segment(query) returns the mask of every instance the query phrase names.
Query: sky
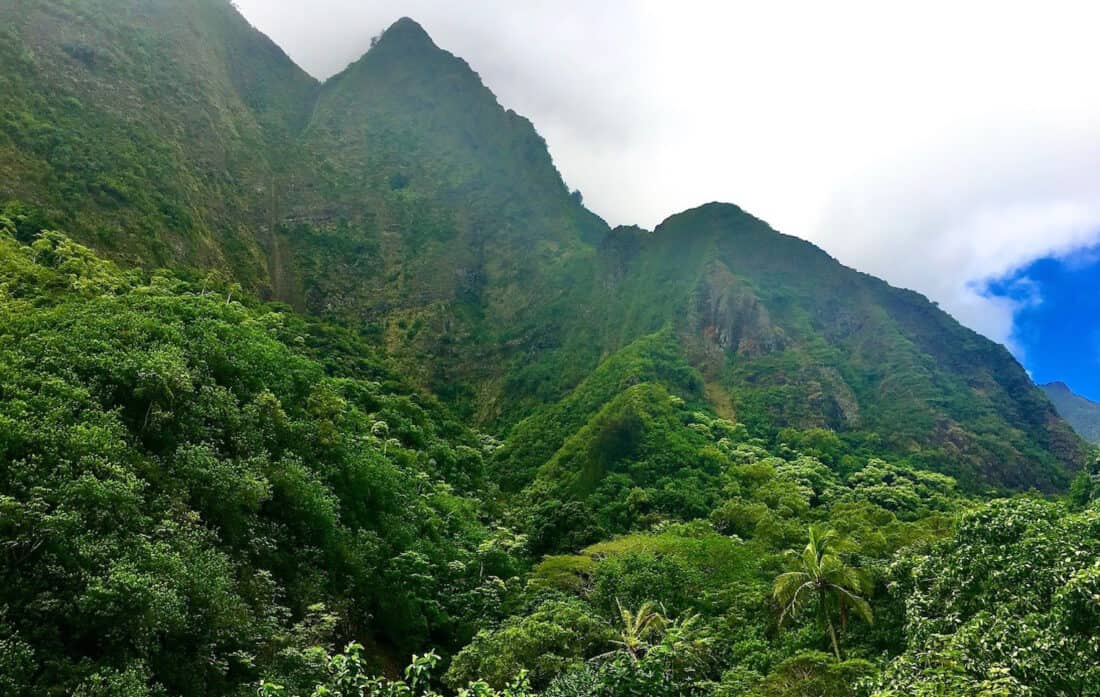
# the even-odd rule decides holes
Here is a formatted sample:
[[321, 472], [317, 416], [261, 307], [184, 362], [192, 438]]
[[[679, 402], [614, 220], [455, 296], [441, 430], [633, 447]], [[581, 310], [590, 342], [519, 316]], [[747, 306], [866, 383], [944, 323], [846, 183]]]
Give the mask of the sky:
[[[713, 200], [735, 202], [780, 230], [816, 243], [845, 264], [925, 294], [964, 324], [1009, 347], [1038, 380], [1064, 378], [1074, 389], [1100, 401], [1100, 385], [1084, 377], [1100, 370], [1098, 306], [1074, 301], [1065, 293], [1092, 293], [1100, 274], [1071, 271], [1090, 267], [1100, 240], [1100, 43], [1100, 2], [889, 2], [736, 2], [637, 0], [236, 0], [242, 13], [319, 79], [331, 76], [364, 53], [372, 38], [403, 15], [417, 20], [440, 46], [466, 59], [505, 106], [529, 117], [546, 140], [568, 186], [582, 190], [586, 204], [612, 224], [654, 226], [673, 213]], [[1070, 319], [1081, 331], [1063, 330]]]
[[1040, 383], [1063, 381], [1087, 396], [1100, 395], [1100, 371], [1095, 369], [1100, 358], [1100, 326], [1095, 322], [1081, 322], [1080, 317], [1100, 317], [1100, 254], [1099, 246], [1081, 252], [1069, 260], [1050, 258], [1040, 259], [1005, 277], [988, 284], [987, 291], [995, 296], [1012, 298], [1020, 304], [1014, 328], [1018, 342], [1029, 347], [1029, 365], [1033, 378]]

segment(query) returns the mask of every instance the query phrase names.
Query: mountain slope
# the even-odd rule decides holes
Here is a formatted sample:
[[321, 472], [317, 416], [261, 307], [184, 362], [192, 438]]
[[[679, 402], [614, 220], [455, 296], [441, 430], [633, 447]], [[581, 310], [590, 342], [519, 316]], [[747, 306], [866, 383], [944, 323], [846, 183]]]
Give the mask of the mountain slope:
[[918, 294], [894, 288], [877, 279], [848, 269], [811, 244], [779, 233], [733, 205], [711, 204], [666, 219], [651, 235], [638, 230], [615, 231], [632, 239], [625, 254], [621, 245], [608, 244], [604, 267], [616, 270], [606, 282], [615, 286], [607, 312], [610, 344], [672, 325], [679, 333], [685, 356], [703, 373], [713, 403], [727, 403], [736, 419], [763, 436], [785, 427], [801, 429], [823, 427], [849, 434], [856, 443], [950, 473], [970, 485], [982, 482], [1019, 487], [1057, 487], [1065, 484], [1060, 462], [1083, 463], [1084, 449], [1005, 349], [963, 327]]
[[1092, 443], [1100, 443], [1100, 404], [1076, 394], [1063, 382], [1053, 382], [1041, 386], [1059, 414], [1072, 426], [1081, 437]]
[[227, 301], [224, 294], [159, 272], [151, 276], [121, 270], [55, 232], [44, 233], [31, 247], [13, 239], [8, 219], [0, 215], [0, 535], [6, 553], [0, 571], [0, 692], [6, 695], [253, 695], [260, 671], [310, 674], [310, 653], [335, 633], [374, 643], [376, 656], [412, 652], [427, 644], [459, 647], [485, 617], [476, 599], [484, 574], [508, 576], [510, 557], [476, 552], [488, 535], [479, 496], [491, 490], [482, 462], [491, 445], [393, 374], [386, 361], [354, 335], [260, 305]]
[[[1087, 450], [1005, 349], [964, 328], [921, 296], [857, 272], [729, 204], [710, 204], [672, 216], [654, 230], [608, 227], [570, 194], [532, 124], [504, 108], [466, 63], [436, 46], [418, 24], [401, 19], [339, 77], [319, 86], [222, 0], [13, 0], [0, 5], [0, 672], [0, 695], [127, 697], [435, 693], [438, 677], [456, 693], [500, 697], [849, 695], [855, 683], [876, 694], [1085, 694], [1097, 681], [1100, 507], [1095, 477], [1077, 475], [1066, 501], [988, 497], [1027, 489], [1058, 490]], [[828, 574], [852, 594], [776, 607], [787, 571]]]
[[373, 322], [393, 352], [410, 357], [407, 366], [438, 391], [466, 385], [478, 395], [452, 395], [478, 410], [483, 421], [499, 415], [494, 385], [504, 366], [535, 345], [562, 342], [561, 319], [569, 313], [574, 286], [594, 253], [593, 243], [606, 233], [606, 225], [572, 198], [552, 162], [545, 143], [527, 119], [504, 109], [466, 62], [438, 48], [418, 24], [403, 18], [382, 34], [367, 54], [325, 84], [302, 140], [314, 166], [292, 181], [285, 232], [299, 266], [300, 294], [311, 311]]
[[862, 453], [883, 455], [953, 474], [965, 485], [1058, 488], [1084, 459], [1084, 448], [1004, 349], [960, 326], [922, 297], [845, 268], [812, 245], [777, 233], [734, 206], [714, 204], [674, 215], [652, 232], [630, 227], [612, 231], [571, 196], [532, 123], [503, 107], [466, 62], [439, 48], [413, 20], [398, 20], [358, 62], [320, 86], [221, 0], [96, 0], [78, 5], [47, 0], [0, 7], [3, 23], [0, 159], [0, 196], [22, 201], [25, 216], [46, 226], [63, 223], [78, 238], [127, 263], [172, 265], [192, 275], [216, 269], [253, 291], [347, 325], [390, 353], [403, 372], [474, 421], [505, 435], [528, 416], [536, 420], [515, 431], [521, 441], [576, 402], [593, 407], [533, 438], [543, 445], [510, 447], [500, 475], [514, 488], [522, 488], [571, 434], [619, 392], [579, 401], [570, 394], [622, 349], [661, 331], [675, 339], [650, 372], [671, 375], [688, 365], [702, 377], [702, 404], [768, 440], [788, 429], [832, 428]]
[[257, 291], [270, 287], [268, 264], [274, 185], [288, 139], [299, 131], [318, 85], [223, 0], [90, 0], [78, 3], [40, 0], [0, 4], [0, 200], [19, 199], [39, 209], [47, 221], [129, 263], [151, 266], [167, 264], [220, 268]]

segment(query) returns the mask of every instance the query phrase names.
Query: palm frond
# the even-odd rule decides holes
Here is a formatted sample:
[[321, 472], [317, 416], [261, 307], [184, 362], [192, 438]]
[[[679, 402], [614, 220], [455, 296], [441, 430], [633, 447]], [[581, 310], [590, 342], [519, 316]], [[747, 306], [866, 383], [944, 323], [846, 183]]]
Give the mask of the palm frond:
[[872, 608], [867, 600], [859, 596], [844, 588], [838, 587], [834, 588], [841, 600], [856, 610], [856, 613], [869, 624], [873, 624], [874, 621]]
[[779, 624], [781, 627], [786, 618], [797, 613], [806, 603], [811, 596], [814, 588], [814, 581], [810, 579], [793, 589], [786, 601], [782, 603], [782, 611], [779, 620]]

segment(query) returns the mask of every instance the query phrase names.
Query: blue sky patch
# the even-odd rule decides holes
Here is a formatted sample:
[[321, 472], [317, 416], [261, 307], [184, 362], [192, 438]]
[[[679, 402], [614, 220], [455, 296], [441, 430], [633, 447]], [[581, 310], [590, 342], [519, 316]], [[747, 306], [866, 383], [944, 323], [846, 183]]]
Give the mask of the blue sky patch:
[[1093, 248], [1077, 252], [1065, 258], [1043, 258], [1008, 276], [989, 283], [986, 288], [987, 296], [1008, 298], [1017, 303], [1013, 336], [1021, 360], [1036, 382], [1041, 384], [1057, 380], [1067, 383], [1073, 391], [1095, 401], [1100, 401], [1100, 245]]

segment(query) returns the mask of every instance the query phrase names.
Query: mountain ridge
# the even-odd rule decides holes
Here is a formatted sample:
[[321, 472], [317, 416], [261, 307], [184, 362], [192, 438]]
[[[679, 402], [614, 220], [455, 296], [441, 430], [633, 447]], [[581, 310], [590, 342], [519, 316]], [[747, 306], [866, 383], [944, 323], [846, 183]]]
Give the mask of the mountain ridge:
[[222, 697], [333, 694], [510, 697], [726, 697], [733, 695], [1083, 694], [1100, 682], [1096, 662], [1100, 486], [1095, 455], [1006, 349], [964, 327], [922, 296], [845, 266], [816, 245], [782, 233], [734, 204], [710, 203], [671, 215], [655, 229], [607, 225], [567, 188], [534, 124], [504, 107], [476, 73], [410, 20], [399, 22], [341, 75], [323, 84], [312, 79], [223, 0], [21, 0], [0, 4], [0, 548], [0, 694], [16, 696]]
[[[814, 244], [773, 230], [767, 223], [732, 205], [708, 204], [671, 217], [641, 243], [651, 249], [637, 253], [623, 283], [636, 284], [620, 292], [628, 299], [619, 314], [635, 324], [634, 336], [656, 331], [671, 316], [690, 324], [685, 348], [696, 367], [731, 394], [742, 411], [738, 418], [750, 425], [778, 424], [799, 428], [828, 427], [843, 431], [871, 430], [894, 443], [894, 452], [905, 452], [921, 441], [921, 433], [940, 432], [947, 449], [923, 464], [937, 470], [947, 465], [954, 476], [972, 480], [961, 464], [983, 449], [999, 454], [982, 456], [1024, 473], [1030, 470], [1027, 439], [1011, 437], [1021, 451], [1012, 457], [1000, 451], [1006, 434], [952, 433], [956, 426], [932, 405], [945, 403], [990, 417], [1007, 412], [1047, 447], [1075, 459], [1084, 457], [1070, 432], [1057, 419], [1013, 357], [1005, 350], [958, 323], [915, 292], [893, 287], [883, 281], [844, 266]], [[1023, 485], [1028, 478], [1006, 471], [1004, 476]], [[950, 377], [940, 366], [966, 374]], [[818, 394], [819, 402], [805, 400], [806, 394]], [[662, 288], [660, 295], [646, 294], [646, 289]]]
[[[610, 228], [570, 193], [532, 122], [504, 107], [467, 62], [439, 47], [414, 19], [400, 18], [355, 62], [322, 84], [305, 74], [277, 46], [219, 0], [178, 5], [160, 0], [93, 0], [81, 17], [104, 24], [103, 39], [87, 46], [133, 69], [101, 71], [96, 80], [143, 93], [149, 114], [134, 119], [166, 155], [66, 173], [77, 196], [58, 200], [60, 226], [125, 263], [165, 264], [230, 279], [259, 295], [353, 327], [395, 358], [403, 371], [472, 421], [505, 435], [519, 422], [565, 398], [605, 361], [647, 335], [670, 329], [678, 337], [681, 357], [702, 374], [711, 405], [771, 439], [779, 429], [833, 428], [868, 446], [959, 477], [969, 485], [1064, 487], [1064, 467], [1080, 467], [1085, 453], [1008, 353], [963, 327], [919, 296], [843, 266], [819, 247], [775, 230], [734, 204], [711, 203], [671, 215], [653, 230]], [[6, 140], [0, 142], [0, 164], [14, 163], [87, 146], [79, 121], [66, 119], [61, 144], [39, 151], [19, 116], [41, 100], [30, 81], [19, 81], [0, 102]], [[179, 20], [162, 41], [175, 54], [203, 57], [137, 69], [144, 47], [124, 27], [144, 28], [148, 14]], [[41, 55], [34, 73], [44, 85], [73, 70], [90, 70], [63, 48], [40, 43], [41, 34], [8, 33]], [[4, 10], [16, 27], [75, 12], [56, 0], [45, 0], [41, 7]], [[159, 198], [111, 195], [110, 181], [138, 181], [152, 176]], [[188, 109], [178, 87], [149, 88], [146, 74], [161, 81], [173, 71], [202, 98]], [[0, 196], [34, 203], [57, 189], [52, 183], [30, 192], [0, 182]], [[207, 157], [179, 157], [212, 133], [225, 143]], [[95, 101], [83, 108], [81, 119], [118, 117], [111, 103]], [[112, 231], [97, 227], [107, 218], [143, 222]], [[224, 160], [230, 176], [211, 179], [208, 165]], [[162, 164], [181, 176], [149, 174], [150, 164]], [[107, 23], [95, 10], [122, 7]], [[43, 118], [68, 107], [46, 102]], [[172, 187], [190, 180], [185, 196]], [[172, 114], [165, 129], [156, 116]]]
[[1066, 383], [1059, 381], [1039, 385], [1054, 405], [1059, 414], [1069, 422], [1081, 437], [1094, 444], [1100, 444], [1100, 404], [1074, 392]]

